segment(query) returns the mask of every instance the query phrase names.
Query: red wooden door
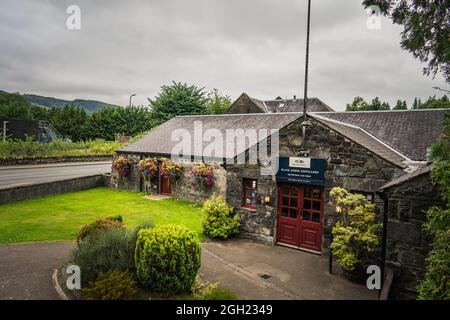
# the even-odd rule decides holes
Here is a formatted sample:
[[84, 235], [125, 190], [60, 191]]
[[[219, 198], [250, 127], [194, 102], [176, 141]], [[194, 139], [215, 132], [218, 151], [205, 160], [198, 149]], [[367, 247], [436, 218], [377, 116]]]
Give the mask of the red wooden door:
[[322, 227], [323, 205], [323, 193], [321, 188], [315, 187], [288, 185], [280, 185], [279, 188], [277, 232], [277, 242], [297, 247], [320, 252], [322, 244]]
[[301, 211], [300, 238], [299, 247], [320, 252], [322, 245], [322, 227], [323, 205], [323, 193], [321, 188], [315, 187], [303, 187], [303, 198]]
[[171, 186], [170, 177], [168, 176], [160, 176], [160, 185], [161, 189], [160, 192], [161, 194], [170, 195], [171, 193]]
[[298, 246], [299, 240], [299, 210], [300, 188], [292, 185], [280, 185], [278, 192], [279, 196], [278, 203], [278, 219], [277, 223], [278, 227], [277, 238], [278, 242], [294, 246]]

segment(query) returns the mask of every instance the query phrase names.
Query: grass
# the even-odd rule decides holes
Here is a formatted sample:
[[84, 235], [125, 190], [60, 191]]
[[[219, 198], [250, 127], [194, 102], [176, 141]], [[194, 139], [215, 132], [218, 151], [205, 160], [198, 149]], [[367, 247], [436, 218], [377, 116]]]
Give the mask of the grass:
[[12, 140], [0, 141], [0, 158], [9, 159], [34, 158], [56, 157], [75, 156], [86, 156], [90, 155], [107, 156], [112, 155], [116, 149], [120, 146], [118, 142], [110, 142], [99, 140], [72, 142], [64, 141], [60, 140], [48, 143], [42, 143], [34, 141], [30, 138], [23, 141], [19, 140], [11, 141]]
[[154, 201], [143, 198], [144, 194], [124, 191], [118, 191], [105, 188], [97, 188], [84, 191], [32, 199], [4, 205], [0, 205], [0, 244], [5, 244], [40, 241], [69, 240], [74, 240], [78, 232], [82, 226], [99, 218], [121, 214], [126, 225], [132, 227], [151, 218], [157, 226], [168, 224], [184, 225], [189, 229], [197, 233], [201, 239], [206, 239], [201, 230], [201, 206], [185, 201], [174, 199], [170, 199]]

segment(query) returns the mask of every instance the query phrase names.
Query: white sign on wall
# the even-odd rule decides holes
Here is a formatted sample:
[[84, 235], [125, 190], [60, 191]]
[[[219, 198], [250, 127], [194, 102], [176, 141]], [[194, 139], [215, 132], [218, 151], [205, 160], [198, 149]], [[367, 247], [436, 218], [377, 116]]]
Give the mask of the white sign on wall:
[[311, 160], [310, 158], [300, 157], [289, 157], [289, 167], [302, 168], [310, 168], [311, 166]]

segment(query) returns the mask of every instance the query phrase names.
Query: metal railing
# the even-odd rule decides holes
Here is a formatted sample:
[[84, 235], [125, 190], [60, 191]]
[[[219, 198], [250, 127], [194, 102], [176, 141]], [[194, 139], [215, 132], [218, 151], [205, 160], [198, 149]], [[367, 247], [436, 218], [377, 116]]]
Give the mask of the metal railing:
[[61, 139], [64, 139], [64, 137], [47, 121], [43, 120], [39, 120], [39, 128], [43, 130], [45, 134], [49, 136], [51, 139], [53, 141]]

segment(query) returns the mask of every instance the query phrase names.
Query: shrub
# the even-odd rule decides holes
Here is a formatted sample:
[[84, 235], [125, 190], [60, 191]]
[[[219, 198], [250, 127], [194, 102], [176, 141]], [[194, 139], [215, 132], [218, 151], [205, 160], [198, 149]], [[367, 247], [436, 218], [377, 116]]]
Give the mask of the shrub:
[[201, 256], [200, 245], [197, 235], [193, 232], [182, 226], [176, 226], [168, 225], [153, 229], [145, 229], [139, 231], [135, 252], [135, 261], [137, 274], [139, 282], [151, 291], [172, 294], [188, 291], [194, 282], [199, 269]]
[[85, 297], [89, 300], [121, 300], [130, 299], [136, 292], [136, 284], [131, 273], [127, 271], [114, 270], [110, 270], [105, 273], [101, 272], [100, 273], [96, 281], [91, 283], [89, 287], [83, 290]]
[[354, 270], [362, 272], [371, 259], [370, 255], [379, 242], [379, 238], [377, 234], [380, 225], [374, 223], [375, 219], [374, 204], [368, 201], [364, 195], [358, 194], [353, 194], [342, 188], [336, 187], [330, 191], [330, 197], [332, 204], [341, 207], [340, 219], [332, 229], [333, 239], [331, 246], [338, 263], [346, 270]]
[[239, 233], [240, 223], [240, 214], [233, 214], [234, 209], [225, 202], [221, 196], [218, 197], [214, 197], [209, 200], [205, 201], [203, 208], [203, 214], [204, 214], [202, 222], [203, 227], [203, 231], [208, 237], [213, 238], [219, 238], [226, 239], [231, 235]]
[[112, 269], [125, 270], [134, 270], [133, 256], [134, 248], [134, 243], [132, 237], [132, 233], [123, 228], [112, 228], [93, 238], [89, 238], [88, 240], [79, 242], [78, 247], [73, 250], [71, 254], [71, 262], [81, 268], [81, 279], [84, 287], [90, 282], [96, 280], [100, 272], [106, 272]]
[[77, 236], [77, 242], [86, 240], [90, 237], [94, 237], [99, 235], [103, 233], [107, 230], [114, 228], [119, 229], [123, 229], [124, 227], [122, 220], [122, 216], [118, 215], [117, 216], [100, 219], [93, 222], [84, 226], [79, 232]]

